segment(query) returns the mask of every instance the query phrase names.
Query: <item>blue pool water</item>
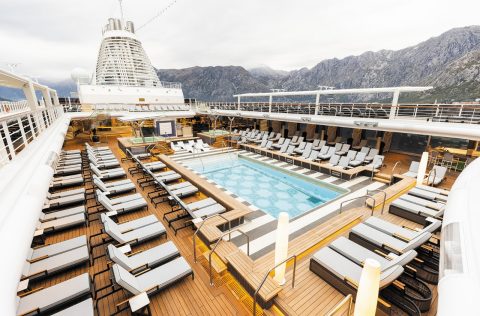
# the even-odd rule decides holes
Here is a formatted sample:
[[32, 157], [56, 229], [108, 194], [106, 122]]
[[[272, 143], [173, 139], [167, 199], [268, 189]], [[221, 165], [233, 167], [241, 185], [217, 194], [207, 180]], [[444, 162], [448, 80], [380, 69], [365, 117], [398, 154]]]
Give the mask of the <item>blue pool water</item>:
[[346, 192], [347, 190], [302, 176], [296, 176], [265, 164], [231, 154], [222, 154], [214, 157], [210, 157], [184, 162], [188, 166], [226, 189], [275, 217], [282, 211], [288, 212], [291, 219], [307, 211], [317, 207], [333, 199]]

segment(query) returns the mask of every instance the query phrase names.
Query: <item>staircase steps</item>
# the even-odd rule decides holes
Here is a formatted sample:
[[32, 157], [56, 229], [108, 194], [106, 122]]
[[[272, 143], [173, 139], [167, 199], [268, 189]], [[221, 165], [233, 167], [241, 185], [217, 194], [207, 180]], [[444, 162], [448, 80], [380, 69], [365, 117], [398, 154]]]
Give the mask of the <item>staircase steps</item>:
[[392, 179], [392, 175], [384, 173], [376, 173], [374, 177], [373, 176], [373, 180], [384, 183], [389, 184], [391, 183]]

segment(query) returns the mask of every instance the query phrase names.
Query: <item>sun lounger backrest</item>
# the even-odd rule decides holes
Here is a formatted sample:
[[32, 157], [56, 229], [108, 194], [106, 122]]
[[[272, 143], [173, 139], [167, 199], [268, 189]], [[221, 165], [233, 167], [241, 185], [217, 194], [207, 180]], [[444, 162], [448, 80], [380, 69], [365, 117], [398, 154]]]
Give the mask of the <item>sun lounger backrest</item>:
[[356, 156], [354, 160], [357, 161], [363, 162], [364, 161], [366, 157], [366, 153], [359, 152]]
[[109, 244], [107, 247], [108, 255], [113, 262], [123, 267], [124, 269], [129, 270], [136, 268], [137, 267], [131, 266], [129, 257], [113, 245]]
[[289, 145], [287, 150], [286, 153], [289, 154], [293, 153], [294, 149], [295, 151], [295, 146], [293, 145]]
[[325, 140], [321, 140], [319, 146], [318, 147], [322, 148], [326, 145], [326, 141]]
[[376, 148], [372, 148], [369, 152], [367, 156], [368, 157], [373, 157], [377, 155], [378, 155], [378, 150]]
[[329, 152], [330, 147], [328, 146], [323, 146], [320, 150], [319, 154], [322, 155], [327, 154], [328, 150]]
[[291, 142], [295, 143], [296, 141], [297, 143], [298, 137], [299, 136], [293, 136], [293, 139], [292, 137]]
[[268, 141], [265, 147], [266, 149], [270, 149], [273, 144], [273, 141]]
[[105, 222], [104, 224], [103, 222], [104, 228], [106, 233], [116, 240], [117, 242], [121, 243], [128, 242], [128, 240], [125, 240], [122, 233], [121, 232], [116, 225], [111, 225], [107, 222]]
[[135, 295], [141, 294], [142, 290], [134, 275], [133, 275], [125, 269], [117, 264], [114, 264], [112, 268], [115, 280], [116, 283], [131, 293]]
[[99, 178], [94, 175], [93, 178], [93, 180], [94, 184], [104, 192], [105, 192], [109, 191], [107, 187], [105, 185]]
[[320, 141], [320, 139], [314, 139], [312, 146], [317, 147], [319, 145]]
[[343, 144], [341, 151], [343, 152], [347, 152], [350, 148], [351, 145], [349, 144]]
[[340, 156], [334, 154], [330, 157], [329, 162], [330, 164], [334, 166], [336, 166], [338, 163], [340, 159]]
[[416, 161], [412, 161], [410, 165], [409, 170], [410, 172], [417, 173], [418, 171], [419, 166], [419, 162]]
[[261, 148], [265, 147], [268, 140], [266, 139], [262, 140], [262, 143], [260, 145], [260, 147], [263, 147]]
[[307, 158], [310, 160], [314, 160], [318, 157], [319, 153], [318, 151], [314, 150], [312, 150], [309, 157]]
[[94, 165], [91, 163], [90, 162], [90, 167], [93, 172], [99, 177], [101, 177], [101, 173], [99, 169]]
[[343, 145], [344, 144], [338, 143], [336, 143], [334, 149], [335, 147], [335, 152], [340, 151]]
[[338, 164], [339, 166], [344, 168], [348, 167], [349, 163], [351, 159], [348, 157], [344, 156], [340, 158], [340, 160]]
[[278, 142], [277, 141], [277, 145], [282, 145], [284, 143], [285, 139], [286, 138], [280, 138]]
[[355, 158], [357, 154], [357, 152], [353, 150], [349, 150], [347, 154], [347, 158], [348, 157], [353, 160], [355, 160]]
[[327, 154], [327, 156], [331, 156], [331, 155], [335, 154], [335, 148], [333, 147], [329, 147]]
[[368, 154], [370, 150], [370, 148], [368, 147], [362, 147], [360, 151], [361, 152]]
[[306, 144], [306, 142], [301, 142], [298, 146], [298, 147], [296, 148], [301, 150], [305, 148]]

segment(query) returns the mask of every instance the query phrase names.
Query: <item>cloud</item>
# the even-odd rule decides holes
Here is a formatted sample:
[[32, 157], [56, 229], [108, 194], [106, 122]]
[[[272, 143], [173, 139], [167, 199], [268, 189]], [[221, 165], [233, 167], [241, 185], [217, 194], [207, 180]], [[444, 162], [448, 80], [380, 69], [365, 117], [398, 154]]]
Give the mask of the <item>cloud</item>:
[[[399, 49], [412, 45], [453, 28], [477, 23], [480, 2], [472, 0], [458, 0], [453, 3], [446, 0], [365, 0], [361, 1], [349, 0], [253, 0], [231, 1], [209, 0], [179, 0], [167, 12], [139, 31], [138, 35], [152, 62], [157, 68], [173, 68], [215, 65], [240, 65], [248, 68], [263, 63], [273, 68], [289, 70], [312, 66], [326, 58], [340, 58], [370, 50]], [[101, 39], [101, 29], [109, 17], [120, 15], [116, 0], [21, 0], [17, 1], [3, 1], [0, 5], [0, 40], [2, 47], [0, 67], [8, 63], [19, 63], [18, 72], [50, 80], [62, 80], [68, 78], [73, 67], [83, 67], [93, 72]], [[123, 0], [126, 18], [133, 20], [138, 28], [171, 2], [167, 0]]]

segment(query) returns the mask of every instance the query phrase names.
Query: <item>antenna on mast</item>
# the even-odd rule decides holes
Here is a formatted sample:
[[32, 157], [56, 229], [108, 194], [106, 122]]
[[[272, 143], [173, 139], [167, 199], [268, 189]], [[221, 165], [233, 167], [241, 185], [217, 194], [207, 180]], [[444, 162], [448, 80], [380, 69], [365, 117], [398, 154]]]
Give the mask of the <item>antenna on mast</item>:
[[121, 17], [122, 27], [123, 28], [125, 23], [124, 22], [124, 17], [123, 8], [122, 1], [124, 0], [117, 0], [119, 1], [120, 13]]
[[[178, 0], [173, 0], [165, 7], [161, 10], [154, 16], [138, 28], [137, 27], [137, 32], [152, 22], [157, 18], [164, 14], [166, 11], [176, 4]], [[122, 0], [118, 0], [120, 1]]]

